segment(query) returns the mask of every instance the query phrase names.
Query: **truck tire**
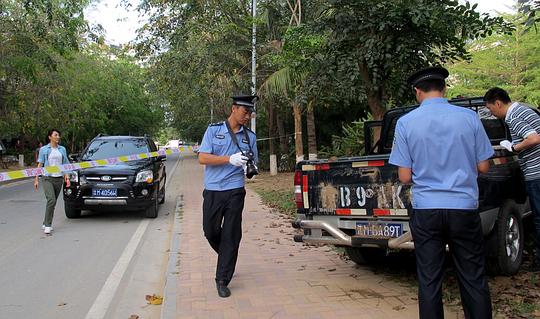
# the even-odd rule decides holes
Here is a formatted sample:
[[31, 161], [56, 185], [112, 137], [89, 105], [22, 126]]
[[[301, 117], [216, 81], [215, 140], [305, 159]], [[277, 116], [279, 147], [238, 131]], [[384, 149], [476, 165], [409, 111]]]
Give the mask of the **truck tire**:
[[523, 253], [524, 237], [522, 217], [515, 205], [506, 205], [500, 209], [498, 218], [491, 237], [491, 245], [495, 250], [495, 256], [488, 257], [487, 264], [488, 272], [495, 275], [503, 275], [508, 276], [517, 273], [522, 262]]
[[385, 249], [366, 247], [345, 247], [346, 252], [348, 256], [351, 260], [357, 264], [361, 265], [370, 264], [374, 264], [382, 262], [386, 256], [386, 251]]
[[79, 218], [80, 218], [81, 214], [81, 210], [80, 209], [76, 209], [72, 206], [66, 203], [64, 205], [65, 210], [65, 214], [68, 219]]

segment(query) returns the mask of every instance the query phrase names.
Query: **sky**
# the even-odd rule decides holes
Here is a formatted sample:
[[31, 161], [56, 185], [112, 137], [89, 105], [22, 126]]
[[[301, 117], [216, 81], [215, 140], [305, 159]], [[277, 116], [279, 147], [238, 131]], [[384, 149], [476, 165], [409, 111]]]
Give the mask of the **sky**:
[[[94, 4], [85, 10], [86, 19], [92, 24], [101, 24], [104, 28], [106, 32], [106, 42], [110, 44], [124, 44], [136, 38], [136, 29], [144, 23], [144, 17], [140, 17], [136, 9], [139, 0], [97, 0]], [[498, 12], [512, 12], [512, 5], [517, 1], [513, 0], [470, 0], [471, 4], [478, 3], [478, 11], [494, 14]], [[122, 3], [128, 3], [132, 6], [127, 9]]]

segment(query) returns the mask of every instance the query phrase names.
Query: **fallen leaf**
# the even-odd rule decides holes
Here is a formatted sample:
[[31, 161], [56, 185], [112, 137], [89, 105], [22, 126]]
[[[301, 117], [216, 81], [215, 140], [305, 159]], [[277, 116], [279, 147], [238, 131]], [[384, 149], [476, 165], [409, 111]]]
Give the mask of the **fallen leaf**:
[[65, 306], [68, 304], [66, 303], [62, 302], [60, 303], [56, 306], [63, 307], [61, 306]]
[[156, 305], [161, 305], [163, 301], [163, 297], [162, 297], [158, 295], [152, 294], [154, 295], [146, 295], [145, 299], [146, 299], [149, 304]]
[[399, 311], [405, 309], [405, 307], [401, 305], [398, 305], [392, 308], [392, 309], [396, 311]]
[[127, 319], [139, 319], [139, 316], [135, 314], [133, 314]]

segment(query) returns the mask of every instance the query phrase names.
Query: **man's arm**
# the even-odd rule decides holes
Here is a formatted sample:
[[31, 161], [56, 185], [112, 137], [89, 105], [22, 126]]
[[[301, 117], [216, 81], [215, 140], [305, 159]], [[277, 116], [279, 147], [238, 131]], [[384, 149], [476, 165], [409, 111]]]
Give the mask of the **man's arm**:
[[532, 134], [527, 135], [521, 143], [515, 144], [513, 148], [516, 152], [520, 152], [528, 149], [540, 144], [540, 135], [536, 133], [530, 133]]
[[229, 164], [230, 156], [220, 156], [208, 153], [200, 152], [198, 154], [199, 163], [203, 165], [222, 165]]
[[486, 160], [479, 162], [477, 165], [477, 169], [479, 173], [487, 173], [489, 170], [490, 165], [488, 160]]
[[412, 183], [412, 170], [411, 168], [399, 167], [398, 170], [398, 174], [400, 182], [404, 184], [408, 184]]

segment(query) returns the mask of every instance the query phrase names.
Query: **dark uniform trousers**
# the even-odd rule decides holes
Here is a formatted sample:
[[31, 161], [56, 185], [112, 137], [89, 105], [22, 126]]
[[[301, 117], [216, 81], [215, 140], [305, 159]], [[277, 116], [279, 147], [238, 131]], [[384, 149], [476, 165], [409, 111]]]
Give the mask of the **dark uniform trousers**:
[[211, 246], [218, 254], [218, 259], [216, 273], [216, 281], [224, 281], [227, 285], [231, 280], [235, 269], [242, 232], [241, 226], [242, 218], [242, 212], [244, 205], [245, 194], [246, 194], [244, 187], [235, 189], [223, 191], [219, 191], [203, 190], [203, 228], [205, 236]]
[[485, 256], [481, 223], [479, 213], [473, 210], [439, 209], [414, 209], [410, 221], [410, 225], [414, 241], [419, 285], [419, 310], [421, 319], [434, 318], [444, 318], [442, 295], [442, 284], [446, 251], [446, 244], [448, 244], [458, 277], [462, 304], [466, 318], [475, 319], [492, 318], [492, 309], [489, 289], [487, 279], [485, 275]]

